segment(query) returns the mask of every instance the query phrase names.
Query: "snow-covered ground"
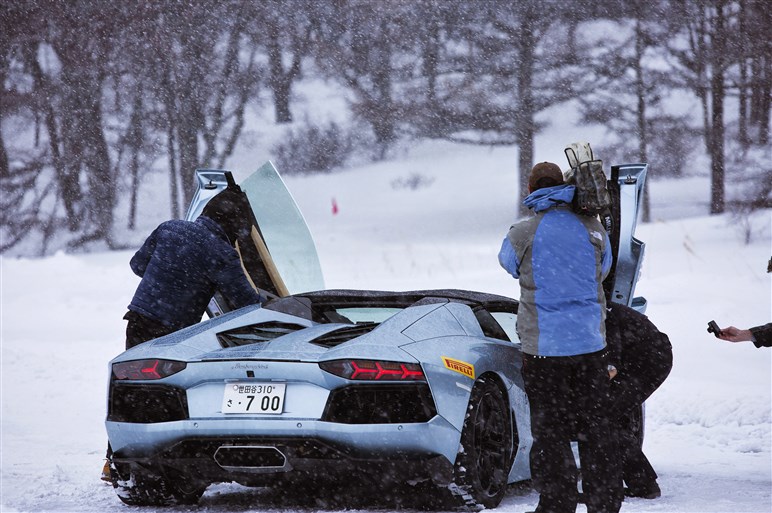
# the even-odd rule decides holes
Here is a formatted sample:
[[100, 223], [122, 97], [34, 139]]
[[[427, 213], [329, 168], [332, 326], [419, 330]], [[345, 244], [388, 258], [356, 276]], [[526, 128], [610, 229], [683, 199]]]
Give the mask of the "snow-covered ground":
[[[673, 341], [675, 363], [671, 376], [647, 403], [647, 433], [644, 449], [659, 474], [663, 496], [656, 500], [626, 499], [622, 512], [765, 513], [772, 511], [772, 349], [722, 342], [705, 332], [707, 320], [745, 328], [772, 320], [770, 277], [765, 271], [772, 247], [772, 211], [757, 212], [750, 220], [752, 242], [744, 245], [742, 222], [727, 215], [706, 217], [707, 178], [690, 178], [688, 182], [652, 182], [654, 223], [639, 225], [637, 236], [647, 244], [644, 270], [636, 292], [649, 300], [648, 315]], [[43, 259], [2, 258], [0, 270], [1, 343], [0, 512], [78, 512], [139, 511], [123, 505], [109, 486], [99, 480], [106, 442], [105, 426], [107, 362], [122, 350], [125, 325], [122, 316], [138, 281], [127, 266], [132, 251], [78, 255], [57, 254]], [[496, 257], [500, 242], [516, 212], [516, 151], [510, 148], [489, 149], [428, 142], [392, 161], [322, 176], [285, 178], [314, 234], [328, 287], [404, 289], [451, 287], [487, 291], [518, 297], [518, 285], [498, 265]], [[284, 499], [266, 490], [253, 490], [234, 485], [211, 486], [198, 507], [144, 508], [140, 511], [190, 511], [223, 512], [390, 511], [398, 508], [400, 501], [316, 502], [307, 498]], [[512, 490], [497, 511], [519, 513], [532, 510], [538, 498], [532, 491]], [[537, 146], [537, 159], [563, 163], [563, 134], [549, 152]], [[413, 190], [400, 185], [420, 176], [427, 185]], [[246, 177], [260, 162], [245, 169], [234, 168], [237, 179]], [[137, 233], [139, 241], [153, 226]], [[340, 210], [332, 215], [333, 199]]]

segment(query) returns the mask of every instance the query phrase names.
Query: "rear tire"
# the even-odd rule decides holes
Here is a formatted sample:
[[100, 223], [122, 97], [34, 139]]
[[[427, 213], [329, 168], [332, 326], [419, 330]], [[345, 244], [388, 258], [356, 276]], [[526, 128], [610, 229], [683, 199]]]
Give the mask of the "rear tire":
[[476, 507], [494, 508], [499, 505], [506, 492], [509, 472], [513, 461], [514, 452], [512, 423], [507, 401], [503, 392], [491, 377], [482, 376], [473, 387], [461, 436], [460, 447], [454, 467], [454, 485], [451, 490], [462, 497], [467, 506]]
[[155, 472], [135, 464], [116, 463], [111, 460], [110, 465], [112, 484], [121, 501], [128, 505], [137, 506], [164, 506], [197, 504], [206, 489], [207, 485], [184, 479], [182, 476], [174, 477], [162, 472]]

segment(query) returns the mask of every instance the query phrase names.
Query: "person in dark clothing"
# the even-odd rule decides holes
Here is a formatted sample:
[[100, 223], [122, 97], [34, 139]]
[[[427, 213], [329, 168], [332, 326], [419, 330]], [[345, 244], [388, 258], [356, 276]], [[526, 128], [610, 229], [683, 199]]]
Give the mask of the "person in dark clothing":
[[768, 323], [762, 326], [758, 326], [747, 329], [741, 329], [731, 326], [721, 329], [717, 336], [721, 339], [731, 342], [736, 342], [751, 341], [757, 348], [766, 347], [772, 347], [772, 323]]
[[638, 423], [644, 421], [636, 414], [643, 403], [666, 379], [672, 368], [672, 347], [668, 336], [660, 331], [645, 315], [624, 305], [609, 303], [606, 321], [607, 342], [609, 347], [610, 401], [608, 410], [616, 435], [622, 463], [622, 476], [626, 485], [625, 496], [653, 499], [661, 495], [656, 473], [642, 450], [642, 441], [638, 436]]
[[261, 302], [261, 298], [247, 279], [234, 246], [238, 234], [235, 219], [238, 215], [238, 191], [226, 188], [209, 201], [196, 221], [174, 220], [164, 222], [155, 229], [130, 261], [131, 270], [142, 278], [128, 307], [128, 312], [124, 317], [128, 322], [126, 336], [126, 350], [150, 339], [168, 334], [199, 322], [215, 292], [219, 291], [234, 309]]
[[[195, 221], [173, 220], [164, 222], [155, 229], [131, 259], [130, 266], [133, 272], [142, 278], [124, 316], [127, 321], [125, 349], [127, 349], [194, 324], [200, 321], [211, 299], [218, 290], [234, 309], [262, 302], [260, 296], [251, 285], [243, 270], [239, 256], [234, 247], [238, 234], [239, 199], [240, 191], [226, 188], [211, 199]], [[110, 467], [111, 451], [109, 444], [101, 477], [102, 481], [111, 482]]]
[[521, 290], [517, 329], [522, 346], [524, 383], [530, 406], [533, 443], [530, 455], [532, 483], [540, 495], [536, 513], [574, 513], [578, 500], [577, 480], [578, 472], [571, 446], [575, 428], [578, 435], [584, 494], [588, 513], [614, 513], [620, 510], [622, 499], [622, 481], [609, 419], [603, 411], [608, 387], [608, 377], [605, 332], [605, 297], [601, 283], [611, 268], [611, 251], [607, 235], [597, 218], [575, 214], [570, 206], [576, 187], [564, 184], [562, 173], [557, 165], [545, 162], [535, 165], [529, 177], [529, 194], [524, 202], [536, 215], [519, 221], [512, 226], [503, 241], [499, 256], [500, 265], [519, 281]]

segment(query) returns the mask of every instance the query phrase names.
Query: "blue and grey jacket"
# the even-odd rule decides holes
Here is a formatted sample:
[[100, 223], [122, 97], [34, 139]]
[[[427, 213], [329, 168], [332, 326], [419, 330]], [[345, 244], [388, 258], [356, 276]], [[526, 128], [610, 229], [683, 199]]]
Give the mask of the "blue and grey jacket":
[[239, 257], [220, 225], [208, 217], [201, 216], [193, 222], [180, 220], [166, 221], [157, 227], [131, 259], [130, 264], [132, 271], [142, 278], [128, 309], [175, 329], [184, 328], [200, 321], [211, 298], [219, 290], [235, 309], [260, 302], [260, 297], [250, 284], [243, 271]]
[[498, 259], [503, 268], [520, 281], [521, 292], [517, 326], [523, 353], [544, 356], [570, 356], [595, 352], [605, 348], [605, 297], [602, 284], [611, 267], [612, 257], [607, 235], [597, 218], [575, 214], [570, 206], [575, 190], [573, 186], [562, 185], [539, 189], [525, 198], [524, 204], [535, 212], [535, 216], [518, 221], [510, 229], [502, 244]]

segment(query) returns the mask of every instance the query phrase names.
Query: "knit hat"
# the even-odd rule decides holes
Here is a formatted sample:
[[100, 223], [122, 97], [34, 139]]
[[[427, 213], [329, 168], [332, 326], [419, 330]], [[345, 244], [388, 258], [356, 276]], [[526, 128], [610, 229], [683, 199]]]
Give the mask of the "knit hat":
[[532, 169], [529, 177], [528, 184], [530, 192], [536, 191], [541, 188], [555, 186], [564, 184], [563, 174], [559, 167], [555, 164], [550, 162], [542, 162], [535, 165]]

